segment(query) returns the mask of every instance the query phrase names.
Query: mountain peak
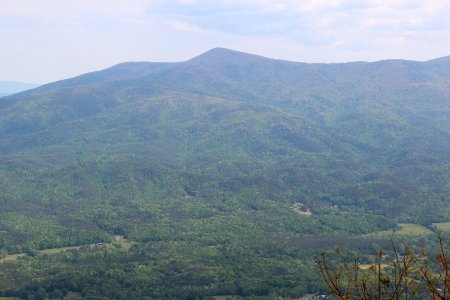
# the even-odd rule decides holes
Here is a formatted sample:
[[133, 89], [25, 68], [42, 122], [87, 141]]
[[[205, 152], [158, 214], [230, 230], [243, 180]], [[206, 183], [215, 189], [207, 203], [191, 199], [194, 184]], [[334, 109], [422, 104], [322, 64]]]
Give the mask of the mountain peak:
[[262, 59], [270, 59], [260, 56], [256, 55], [229, 49], [226, 48], [216, 47], [204, 53], [189, 60], [191, 62], [206, 62], [225, 61], [223, 60], [229, 61], [234, 60], [236, 61]]
[[251, 54], [250, 54], [234, 50], [226, 48], [220, 47], [215, 47], [203, 53], [196, 57], [208, 56], [225, 55], [253, 55]]

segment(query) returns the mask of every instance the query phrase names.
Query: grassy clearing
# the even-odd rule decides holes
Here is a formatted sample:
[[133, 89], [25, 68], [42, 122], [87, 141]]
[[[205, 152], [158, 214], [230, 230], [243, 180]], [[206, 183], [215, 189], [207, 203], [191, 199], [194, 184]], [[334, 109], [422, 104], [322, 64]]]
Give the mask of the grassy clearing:
[[64, 247], [60, 248], [46, 249], [39, 251], [39, 253], [44, 254], [50, 255], [55, 254], [62, 252], [69, 251], [67, 250], [72, 250], [76, 249], [77, 250], [84, 246], [72, 246], [70, 247]]
[[[372, 267], [370, 266], [376, 266], [374, 267], [378, 268], [378, 265], [374, 264], [360, 264], [359, 267], [361, 270], [368, 270]], [[388, 267], [390, 266], [387, 264], [381, 264], [381, 266], [380, 266], [382, 270], [383, 270]]]
[[70, 291], [64, 299], [72, 299], [76, 300], [78, 299], [82, 299], [81, 296], [81, 294], [79, 293], [71, 292]]
[[118, 238], [120, 239], [115, 239], [114, 243], [118, 243], [123, 249], [128, 250], [134, 245], [137, 243], [123, 238]]
[[438, 230], [443, 231], [450, 231], [450, 222], [444, 222], [440, 223], [433, 223], [432, 225], [438, 229]]
[[429, 235], [434, 233], [433, 231], [421, 225], [415, 224], [405, 223], [401, 223], [400, 222], [398, 230], [392, 230], [380, 231], [372, 233], [365, 235], [367, 237], [378, 237], [376, 238], [389, 237], [394, 235], [407, 236], [412, 236]]
[[[55, 254], [66, 251], [75, 249], [79, 249], [84, 246], [73, 246], [69, 247], [62, 247], [60, 248], [44, 249], [36, 252], [39, 254], [43, 254], [50, 255]], [[8, 255], [2, 259], [0, 259], [0, 264], [1, 262], [16, 261], [18, 258], [23, 257], [24, 257], [28, 254], [24, 253], [18, 253], [20, 254], [16, 254]]]
[[[71, 250], [77, 250], [81, 248], [82, 247], [89, 246], [91, 245], [82, 245], [78, 246], [74, 246], [57, 248], [45, 249], [36, 252], [39, 254], [42, 254], [51, 255]], [[116, 239], [111, 243], [109, 243], [101, 244], [101, 246], [109, 247], [113, 247], [113, 244], [120, 244], [121, 247], [126, 250], [129, 250], [136, 242], [131, 241], [121, 238], [123, 239]], [[18, 258], [23, 257], [27, 255], [26, 253], [18, 253], [20, 254], [16, 254], [8, 255], [0, 260], [0, 263], [5, 262], [12, 261], [16, 261]]]
[[1, 259], [0, 258], [0, 263], [3, 262], [12, 261], [16, 261], [19, 257], [23, 257], [27, 255], [25, 253], [21, 253], [19, 254], [7, 255], [7, 256]]
[[424, 235], [433, 234], [433, 231], [428, 228], [421, 225], [415, 224], [399, 224], [400, 228], [400, 230], [397, 230], [397, 234], [404, 235]]
[[[50, 255], [62, 252], [73, 249], [78, 249], [83, 246], [76, 246], [72, 247], [66, 247], [50, 249], [45, 249], [37, 252], [40, 254], [45, 254]], [[24, 253], [18, 253], [20, 254], [16, 254], [8, 255], [0, 260], [0, 263], [5, 262], [12, 261], [16, 261], [18, 258], [23, 257], [24, 257], [28, 254]]]

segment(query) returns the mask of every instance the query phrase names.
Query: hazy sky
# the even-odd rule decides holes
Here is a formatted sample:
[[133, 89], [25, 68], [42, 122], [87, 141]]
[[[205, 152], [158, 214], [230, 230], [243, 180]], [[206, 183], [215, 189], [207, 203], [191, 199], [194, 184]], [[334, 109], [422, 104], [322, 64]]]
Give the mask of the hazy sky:
[[108, 67], [117, 63], [127, 61], [178, 61], [185, 60], [218, 46], [271, 57], [306, 62], [339, 62], [361, 60], [370, 61], [391, 58], [423, 60], [450, 55], [450, 0], [282, 0], [125, 0], [0, 0], [0, 80], [13, 80], [37, 83], [49, 82]]

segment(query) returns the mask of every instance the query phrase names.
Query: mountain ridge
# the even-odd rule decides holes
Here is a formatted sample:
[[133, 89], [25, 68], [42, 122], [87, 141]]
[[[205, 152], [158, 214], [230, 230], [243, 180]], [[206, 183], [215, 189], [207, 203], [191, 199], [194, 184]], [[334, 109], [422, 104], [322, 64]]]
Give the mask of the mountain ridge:
[[388, 65], [406, 66], [433, 65], [437, 63], [446, 63], [450, 57], [449, 56], [423, 61], [419, 61], [399, 59], [388, 59], [371, 62], [363, 61], [336, 63], [309, 63], [270, 58], [262, 56], [233, 50], [225, 48], [218, 47], [207, 51], [191, 59], [181, 62], [128, 62], [120, 63], [106, 69], [89, 73], [43, 85], [39, 90], [44, 90], [48, 88], [78, 85], [96, 80], [103, 82], [117, 80], [129, 80], [147, 76], [155, 72], [166, 70], [182, 65], [193, 65], [198, 67], [198, 64], [207, 66], [212, 63], [218, 64], [219, 67], [229, 64], [234, 65], [245, 63], [283, 64], [287, 66], [300, 66], [304, 67], [313, 66], [328, 68], [333, 69], [339, 68], [343, 69], [355, 66], [364, 66], [368, 69], [379, 66]]

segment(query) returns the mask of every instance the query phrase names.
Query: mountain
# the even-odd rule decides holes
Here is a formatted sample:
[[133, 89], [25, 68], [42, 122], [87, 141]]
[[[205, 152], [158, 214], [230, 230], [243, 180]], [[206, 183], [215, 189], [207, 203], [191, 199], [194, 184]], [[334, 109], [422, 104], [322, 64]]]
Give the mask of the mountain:
[[[413, 187], [417, 203], [422, 203], [415, 188], [422, 188], [429, 193], [446, 194], [448, 185], [423, 186], [429, 171], [442, 170], [442, 163], [450, 160], [449, 102], [450, 86], [448, 82], [450, 76], [444, 59], [425, 62], [391, 60], [372, 63], [320, 64], [307, 64], [268, 59], [258, 56], [217, 48], [184, 63], [125, 63], [105, 70], [50, 84], [3, 100], [0, 104], [4, 113], [1, 121], [0, 151], [7, 154], [19, 151], [33, 152], [55, 146], [66, 147], [72, 152], [83, 140], [93, 146], [82, 149], [92, 151], [101, 145], [98, 155], [117, 154], [116, 142], [123, 146], [120, 155], [138, 154], [143, 156], [146, 151], [160, 151], [172, 165], [189, 170], [196, 167], [209, 169], [226, 161], [234, 161], [237, 165], [250, 161], [265, 165], [269, 160], [285, 169], [287, 164], [304, 164], [310, 168], [330, 168], [318, 173], [325, 178], [322, 191], [347, 197], [360, 204], [365, 200], [352, 196], [356, 185], [388, 185]], [[410, 206], [383, 196], [374, 202], [390, 202], [389, 206], [381, 204], [384, 213], [399, 214]], [[345, 185], [339, 184], [341, 191], [332, 191], [336, 179], [326, 175], [329, 171], [346, 173], [349, 178]], [[331, 166], [338, 161], [345, 162], [341, 169], [325, 165], [324, 156], [331, 156]], [[364, 182], [365, 175], [376, 173], [376, 181]], [[411, 200], [409, 189], [398, 192]], [[213, 161], [213, 165], [202, 163], [204, 159]], [[448, 173], [439, 174], [444, 181]]]
[[[83, 288], [94, 288], [97, 294], [108, 296], [108, 282], [114, 278], [114, 291], [126, 297], [180, 298], [186, 291], [208, 295], [267, 295], [276, 290], [281, 293], [292, 291], [292, 297], [320, 289], [317, 285], [306, 285], [317, 280], [311, 253], [339, 241], [361, 251], [386, 242], [367, 238], [367, 234], [382, 230], [395, 230], [398, 223], [413, 223], [431, 227], [432, 223], [450, 221], [450, 66], [447, 58], [421, 62], [402, 60], [332, 64], [311, 64], [276, 60], [217, 47], [184, 63], [123, 63], [104, 70], [49, 84], [0, 99], [0, 204], [0, 247], [6, 253], [19, 253], [29, 249], [42, 249], [107, 242], [115, 235], [123, 236], [134, 246], [99, 257], [86, 249], [70, 258], [71, 262], [55, 257], [30, 259], [38, 265], [59, 265], [59, 272], [45, 273], [39, 268], [21, 264], [23, 277], [38, 271], [45, 280], [32, 286], [8, 280], [0, 289], [11, 292], [44, 287], [48, 292], [61, 285], [74, 292], [84, 293]], [[139, 269], [155, 282], [153, 287], [144, 284]], [[130, 272], [133, 281], [125, 282], [120, 272]], [[142, 294], [131, 296], [131, 286], [139, 286]], [[91, 278], [69, 287], [80, 275]], [[90, 273], [93, 256], [99, 273]], [[178, 278], [170, 287], [164, 277]], [[105, 271], [112, 262], [117, 273]], [[307, 208], [313, 213], [308, 217], [303, 213]]]
[[37, 87], [39, 85], [19, 82], [9, 81], [0, 81], [0, 97], [9, 95], [13, 94], [27, 90]]

